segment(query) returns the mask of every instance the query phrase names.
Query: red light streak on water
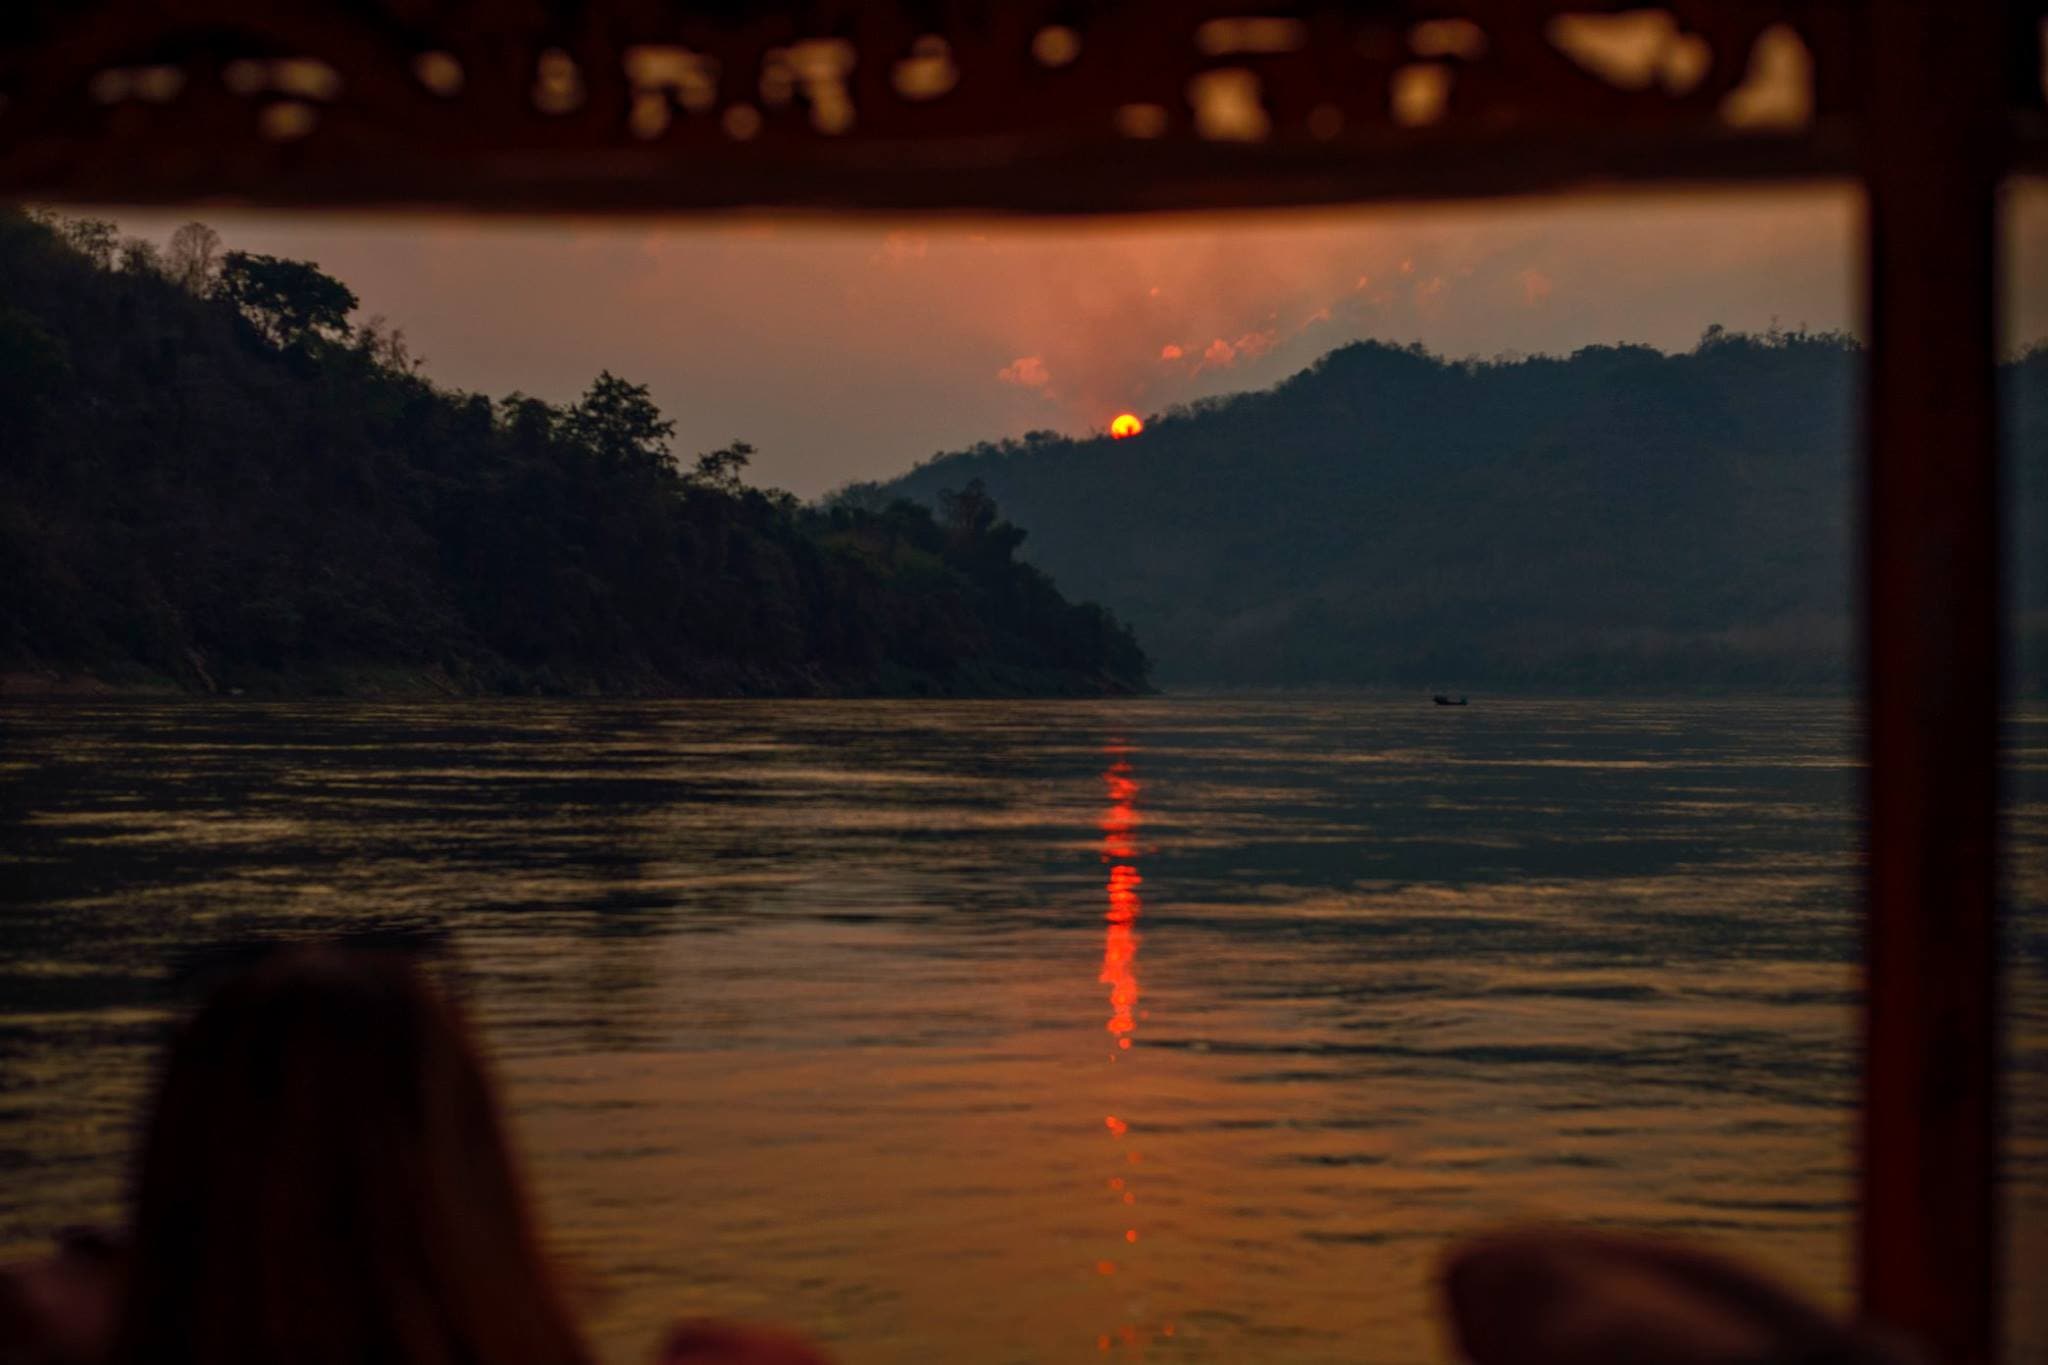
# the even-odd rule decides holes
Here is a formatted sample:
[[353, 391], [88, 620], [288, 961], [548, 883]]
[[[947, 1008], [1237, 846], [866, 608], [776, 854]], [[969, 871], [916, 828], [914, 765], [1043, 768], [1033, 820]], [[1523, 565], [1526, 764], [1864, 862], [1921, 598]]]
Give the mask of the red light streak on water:
[[[1111, 764], [1103, 775], [1109, 806], [1098, 822], [1102, 837], [1100, 857], [1108, 865], [1104, 950], [1098, 980], [1109, 988], [1109, 1015], [1105, 1028], [1117, 1043], [1110, 1060], [1129, 1062], [1139, 1022], [1148, 1016], [1139, 1006], [1140, 987], [1136, 966], [1141, 937], [1136, 929], [1143, 910], [1136, 834], [1140, 821], [1136, 805], [1142, 789], [1120, 744], [1110, 746]], [[1156, 1334], [1136, 1324], [1124, 1323], [1112, 1334], [1100, 1335], [1097, 1347], [1106, 1352], [1114, 1348], [1142, 1357]], [[1108, 1190], [1126, 1217], [1137, 1196], [1122, 1176], [1108, 1180]], [[1104, 1121], [1113, 1141], [1121, 1141], [1130, 1129], [1128, 1120], [1111, 1114]], [[1120, 1238], [1127, 1250], [1140, 1241], [1139, 1229], [1119, 1222]], [[1098, 1274], [1115, 1275], [1119, 1263], [1105, 1258], [1097, 1263]], [[1130, 1167], [1140, 1164], [1139, 1152], [1130, 1148], [1123, 1154]], [[1171, 1336], [1174, 1328], [1165, 1324], [1157, 1335]]]

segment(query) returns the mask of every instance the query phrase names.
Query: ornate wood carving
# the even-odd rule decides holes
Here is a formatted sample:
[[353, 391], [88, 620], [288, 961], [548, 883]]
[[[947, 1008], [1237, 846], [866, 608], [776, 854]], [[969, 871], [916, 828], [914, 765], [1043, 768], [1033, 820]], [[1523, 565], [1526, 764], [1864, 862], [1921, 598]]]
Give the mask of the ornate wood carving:
[[[269, 202], [435, 204], [514, 208], [791, 206], [1083, 210], [1292, 202], [1535, 189], [1588, 177], [1719, 177], [1852, 171], [1856, 0], [1670, 0], [1652, 7], [1501, 0], [1294, 4], [1111, 0], [741, 3], [736, 0], [467, 0], [19, 0], [0, 13], [0, 195], [129, 200], [241, 197]], [[2026, 146], [2041, 125], [2040, 0], [2016, 13], [2011, 103]]]

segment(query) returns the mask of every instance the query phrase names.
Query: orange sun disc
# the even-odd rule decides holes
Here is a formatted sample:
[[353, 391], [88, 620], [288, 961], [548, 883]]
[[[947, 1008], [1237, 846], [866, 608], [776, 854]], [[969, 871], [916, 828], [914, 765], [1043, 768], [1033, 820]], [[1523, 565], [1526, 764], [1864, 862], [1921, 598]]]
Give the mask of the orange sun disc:
[[1123, 413], [1114, 418], [1109, 427], [1110, 435], [1115, 439], [1123, 439], [1134, 436], [1143, 431], [1144, 427], [1142, 420], [1132, 413]]

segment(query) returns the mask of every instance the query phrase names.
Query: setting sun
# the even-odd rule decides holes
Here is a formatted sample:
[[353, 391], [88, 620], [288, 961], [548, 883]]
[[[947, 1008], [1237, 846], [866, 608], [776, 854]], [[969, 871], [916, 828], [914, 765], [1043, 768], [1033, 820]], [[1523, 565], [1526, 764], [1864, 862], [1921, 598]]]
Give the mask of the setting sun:
[[1134, 414], [1128, 412], [1119, 415], [1113, 419], [1108, 430], [1114, 439], [1123, 439], [1137, 435], [1144, 430], [1144, 422]]

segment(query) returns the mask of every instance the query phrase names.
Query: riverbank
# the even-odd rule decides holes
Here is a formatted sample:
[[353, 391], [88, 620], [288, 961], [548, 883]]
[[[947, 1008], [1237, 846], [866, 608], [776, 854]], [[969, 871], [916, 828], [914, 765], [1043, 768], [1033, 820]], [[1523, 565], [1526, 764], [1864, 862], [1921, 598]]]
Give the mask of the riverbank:
[[182, 679], [147, 674], [110, 678], [84, 673], [26, 670], [0, 672], [0, 701], [193, 698], [403, 700], [518, 698], [650, 700], [757, 699], [1070, 699], [1156, 695], [1156, 689], [1134, 686], [1114, 677], [1003, 667], [962, 668], [946, 674], [899, 671], [858, 685], [799, 671], [778, 673], [746, 669], [710, 669], [685, 683], [653, 676], [565, 677], [552, 673], [507, 673], [484, 677], [459, 677], [443, 669], [364, 665], [233, 675], [229, 681]]

